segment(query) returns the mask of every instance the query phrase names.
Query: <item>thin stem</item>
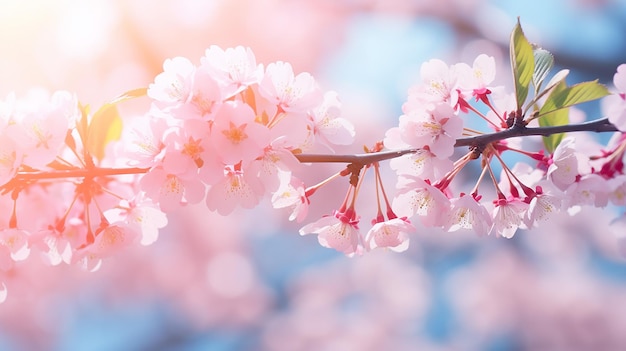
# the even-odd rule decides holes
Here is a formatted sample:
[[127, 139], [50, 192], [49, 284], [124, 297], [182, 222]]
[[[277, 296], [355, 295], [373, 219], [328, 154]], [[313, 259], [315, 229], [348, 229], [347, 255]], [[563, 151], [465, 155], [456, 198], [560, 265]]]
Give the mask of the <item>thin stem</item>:
[[[485, 121], [490, 124], [495, 128], [498, 129], [499, 127], [499, 126], [489, 119], [483, 114], [471, 105], [467, 104], [468, 109], [472, 110], [475, 113], [481, 118]], [[502, 120], [502, 119], [498, 114], [497, 116]]]
[[470, 128], [466, 127], [464, 127], [463, 130], [463, 135], [470, 135], [471, 132], [472, 134], [473, 135], [482, 135], [486, 133]]
[[485, 175], [487, 169], [491, 170], [489, 162], [491, 161], [489, 160], [485, 160], [485, 167], [483, 167], [479, 176], [474, 186], [474, 187], [470, 193], [470, 194], [474, 195], [478, 194], [478, 190], [479, 186], [483, 179]]
[[382, 178], [380, 172], [379, 165], [377, 164], [376, 163], [375, 168], [376, 174], [379, 182], [384, 201], [385, 201], [385, 205], [387, 209], [387, 211], [390, 211], [391, 207], [392, 207], [390, 203], [382, 182]]
[[379, 164], [374, 164], [375, 176], [375, 191], [377, 207], [377, 217], [382, 217], [382, 212], [380, 194], [380, 189], [381, 185], [379, 184], [380, 182]]

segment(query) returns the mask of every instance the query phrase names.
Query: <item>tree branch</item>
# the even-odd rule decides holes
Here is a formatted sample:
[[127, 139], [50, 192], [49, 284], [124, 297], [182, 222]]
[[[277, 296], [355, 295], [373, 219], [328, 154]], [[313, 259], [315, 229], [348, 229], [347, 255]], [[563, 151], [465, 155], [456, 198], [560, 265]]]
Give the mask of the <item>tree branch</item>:
[[[559, 133], [584, 131], [591, 132], [615, 132], [619, 130], [608, 121], [608, 117], [584, 123], [558, 126], [529, 128], [524, 126], [516, 125], [506, 130], [481, 135], [456, 139], [455, 147], [469, 146], [474, 147], [483, 147], [490, 143], [514, 137], [534, 135], [541, 135], [546, 136]], [[400, 150], [376, 152], [372, 153], [343, 155], [329, 154], [299, 154], [294, 156], [302, 163], [343, 163], [363, 166], [377, 162], [395, 158], [412, 153], [416, 153], [420, 149], [405, 149]], [[147, 173], [148, 168], [97, 168], [93, 169], [61, 170], [28, 172], [18, 172], [13, 179], [14, 182], [61, 178], [77, 178]], [[5, 189], [9, 183], [0, 186], [0, 190]]]
[[30, 172], [18, 172], [13, 179], [16, 181], [25, 181], [49, 179], [76, 178], [111, 176], [129, 174], [141, 174], [149, 172], [149, 168], [139, 168], [135, 167], [127, 168], [100, 168], [96, 167], [92, 169], [61, 170], [38, 171]]
[[[456, 140], [455, 147], [469, 146], [478, 147], [485, 146], [490, 143], [514, 137], [536, 135], [548, 136], [549, 135], [570, 132], [578, 132], [583, 131], [600, 133], [601, 132], [615, 132], [619, 131], [616, 127], [609, 122], [607, 118], [602, 118], [597, 120], [576, 124], [546, 127], [536, 127], [532, 128], [516, 125], [506, 130], [492, 133], [469, 137], [460, 138]], [[298, 160], [303, 163], [352, 163], [365, 165], [402, 156], [403, 155], [417, 152], [419, 149], [403, 149], [405, 150], [387, 151], [372, 153], [348, 155], [322, 154], [301, 154], [295, 155]]]
[[615, 132], [619, 131], [616, 127], [609, 122], [607, 117], [596, 120], [577, 124], [571, 124], [558, 126], [544, 127], [538, 127], [532, 128], [516, 125], [506, 130], [489, 134], [485, 134], [476, 136], [457, 139], [454, 147], [469, 146], [476, 146], [485, 145], [495, 141], [502, 140], [514, 137], [536, 135], [548, 136], [550, 135], [569, 132], [578, 132], [583, 131], [600, 133], [601, 132]]

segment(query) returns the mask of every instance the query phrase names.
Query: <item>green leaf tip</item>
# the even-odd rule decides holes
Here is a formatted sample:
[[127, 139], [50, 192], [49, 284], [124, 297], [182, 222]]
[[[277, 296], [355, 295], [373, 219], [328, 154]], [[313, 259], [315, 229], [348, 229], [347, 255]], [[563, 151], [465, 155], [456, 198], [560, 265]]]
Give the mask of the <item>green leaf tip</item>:
[[532, 46], [525, 36], [521, 27], [519, 18], [510, 38], [510, 57], [512, 70], [514, 78], [517, 108], [521, 109], [528, 95], [528, 89], [533, 77], [535, 62], [535, 60]]

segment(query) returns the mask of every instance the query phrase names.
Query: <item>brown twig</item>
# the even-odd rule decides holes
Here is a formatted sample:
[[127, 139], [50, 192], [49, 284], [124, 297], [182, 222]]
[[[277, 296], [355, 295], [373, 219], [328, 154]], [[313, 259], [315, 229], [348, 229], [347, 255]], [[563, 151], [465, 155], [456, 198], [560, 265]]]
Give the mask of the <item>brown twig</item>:
[[[488, 134], [469, 137], [460, 138], [456, 140], [455, 147], [461, 147], [465, 146], [476, 147], [483, 147], [490, 143], [514, 137], [537, 135], [547, 136], [560, 133], [585, 131], [598, 133], [603, 132], [615, 132], [619, 131], [616, 127], [609, 122], [607, 117], [592, 121], [576, 124], [546, 127], [533, 127], [533, 128], [517, 125], [505, 130]], [[373, 153], [344, 155], [328, 154], [301, 154], [295, 155], [298, 160], [303, 163], [341, 163], [367, 165], [372, 163], [394, 158], [399, 157], [403, 155], [417, 152], [417, 149], [403, 149], [405, 150], [375, 152]]]

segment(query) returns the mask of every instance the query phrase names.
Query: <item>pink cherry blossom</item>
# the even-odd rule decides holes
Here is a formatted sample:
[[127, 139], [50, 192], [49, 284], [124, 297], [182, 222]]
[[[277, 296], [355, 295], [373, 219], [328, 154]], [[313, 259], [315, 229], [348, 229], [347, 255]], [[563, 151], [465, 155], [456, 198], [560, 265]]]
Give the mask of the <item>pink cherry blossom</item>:
[[222, 180], [226, 166], [214, 149], [213, 143], [211, 142], [210, 137], [203, 139], [200, 145], [202, 151], [199, 156], [196, 166], [200, 166], [197, 177], [207, 185], [211, 185]]
[[126, 200], [117, 207], [104, 212], [105, 216], [110, 223], [128, 227], [130, 231], [140, 233], [140, 245], [150, 245], [156, 241], [158, 237], [158, 233], [159, 229], [165, 227], [168, 222], [166, 215], [153, 204], [149, 201], [143, 201], [138, 204], [133, 202], [128, 204]]
[[350, 257], [363, 253], [361, 244], [362, 240], [360, 232], [358, 228], [358, 219], [352, 211], [343, 212], [335, 211], [333, 215], [325, 216], [314, 222], [306, 225], [299, 230], [300, 235], [313, 234], [318, 234], [318, 241], [323, 247], [332, 248], [343, 253]]
[[274, 147], [280, 147], [291, 150], [299, 150], [312, 152], [323, 147], [324, 151], [328, 151], [330, 145], [324, 144], [323, 139], [316, 133], [314, 123], [308, 115], [304, 113], [284, 112], [276, 112], [275, 118], [267, 124], [270, 129], [270, 138]]
[[617, 72], [614, 76], [613, 82], [617, 90], [623, 93], [626, 93], [626, 64], [622, 64], [617, 67]]
[[[44, 232], [44, 234], [50, 235], [55, 238], [56, 244], [55, 250], [60, 253], [65, 251], [65, 242], [69, 243], [72, 252], [67, 254], [67, 256], [63, 255], [63, 259], [69, 259], [72, 261], [67, 264], [71, 264], [75, 262], [75, 256], [77, 248], [85, 246], [88, 241], [87, 236], [87, 225], [83, 218], [76, 214], [67, 219], [63, 228], [56, 228], [52, 231]], [[45, 235], [43, 241], [46, 242]]]
[[544, 189], [542, 187], [538, 187], [538, 191], [530, 200], [529, 207], [527, 212], [526, 223], [529, 228], [535, 227], [538, 223], [549, 220], [552, 216], [560, 211], [562, 206], [562, 198], [550, 192], [544, 193]]
[[[201, 122], [199, 128], [194, 129], [190, 128], [175, 128], [175, 132], [169, 133], [165, 141], [165, 149], [163, 152], [163, 159], [161, 163], [163, 169], [168, 173], [174, 174], [186, 178], [193, 178], [197, 176], [198, 168], [204, 165], [202, 156], [205, 154], [205, 148], [208, 143], [208, 125]], [[202, 129], [206, 131], [203, 137], [194, 137], [194, 134], [202, 135], [202, 133], [197, 133], [197, 131]], [[195, 133], [187, 133], [190, 131], [196, 131]]]
[[73, 249], [71, 243], [65, 238], [63, 233], [53, 228], [48, 230], [41, 231], [29, 237], [31, 249], [33, 249], [40, 252], [40, 257], [42, 258], [43, 262], [49, 265], [54, 266], [58, 265], [63, 262], [69, 265], [72, 261]]
[[42, 168], [55, 159], [64, 143], [69, 128], [74, 126], [79, 114], [76, 97], [66, 91], [59, 91], [50, 96], [46, 92], [38, 93], [32, 93], [18, 105], [13, 115], [13, 124], [7, 128], [6, 132], [16, 143], [24, 155], [23, 163], [34, 168]]
[[608, 203], [611, 189], [608, 181], [598, 174], [586, 174], [572, 184], [566, 189], [564, 198], [563, 199], [563, 207], [568, 208], [568, 212], [573, 213], [571, 207], [577, 207], [573, 211], [577, 212], [580, 208], [580, 206], [585, 206], [605, 207]]
[[55, 236], [48, 236], [46, 242], [49, 248], [50, 249], [46, 252], [46, 256], [49, 261], [48, 262], [52, 265], [57, 265], [63, 262], [67, 264], [70, 264], [72, 260], [72, 253], [73, 253], [70, 242], [63, 237]]
[[195, 178], [186, 179], [167, 172], [160, 166], [151, 170], [142, 177], [140, 181], [140, 185], [150, 199], [159, 204], [162, 211], [169, 212], [179, 208], [187, 203], [195, 204], [201, 201], [205, 195], [205, 187], [199, 179]]
[[471, 95], [475, 96], [477, 100], [487, 101], [487, 95], [491, 93], [489, 85], [494, 81], [496, 74], [496, 66], [494, 57], [489, 56], [481, 53], [474, 61], [472, 67], [465, 64], [457, 64], [455, 68], [458, 75], [458, 83], [461, 89], [468, 91]]
[[611, 203], [617, 206], [626, 206], [626, 175], [620, 175], [608, 180], [609, 190], [610, 188], [609, 195], [609, 199]]
[[267, 66], [264, 76], [260, 83], [260, 93], [267, 99], [273, 102], [283, 110], [289, 112], [305, 112], [313, 108], [321, 103], [323, 96], [313, 77], [308, 73], [301, 73], [295, 76], [291, 64], [282, 61], [278, 61]]
[[418, 148], [428, 147], [430, 151], [439, 158], [447, 158], [453, 154], [456, 138], [461, 136], [463, 127], [463, 122], [456, 114], [451, 106], [444, 104], [438, 104], [431, 110], [413, 110], [410, 114], [406, 114], [400, 117], [400, 122], [399, 126], [402, 140], [410, 146]]
[[418, 215], [422, 223], [426, 226], [439, 226], [442, 224], [443, 216], [450, 208], [450, 203], [448, 199], [442, 192], [425, 181], [417, 177], [401, 178], [398, 184], [399, 191], [392, 202], [393, 212], [402, 217], [410, 218], [414, 215]]
[[385, 136], [383, 140], [383, 143], [386, 148], [394, 150], [399, 150], [411, 147], [411, 145], [406, 142], [402, 140], [402, 130], [398, 127], [392, 127], [385, 132]]
[[191, 119], [212, 120], [213, 116], [215, 112], [222, 102], [223, 98], [223, 93], [217, 81], [208, 72], [198, 69], [192, 73], [190, 90], [189, 94], [183, 104], [181, 104], [169, 110], [176, 118], [184, 120]]
[[22, 163], [23, 157], [21, 150], [12, 139], [1, 134], [0, 135], [0, 184], [4, 184], [14, 177], [19, 167]]
[[297, 222], [301, 222], [307, 215], [310, 202], [307, 195], [303, 182], [297, 178], [292, 176], [290, 172], [279, 172], [280, 182], [280, 187], [273, 193], [271, 201], [273, 207], [277, 209], [284, 208], [291, 208], [292, 211], [289, 217], [290, 221], [296, 220]]
[[205, 55], [201, 60], [200, 70], [204, 70], [217, 80], [219, 81], [225, 94], [224, 98], [226, 99], [241, 92], [249, 86], [258, 83], [263, 75], [263, 65], [257, 65], [255, 56], [251, 49], [240, 46], [223, 49], [216, 45], [212, 45], [206, 50]]
[[453, 161], [448, 158], [439, 158], [427, 149], [418, 149], [416, 152], [405, 155], [401, 157], [395, 158], [389, 161], [390, 167], [395, 171], [398, 176], [411, 176], [433, 180], [439, 179], [449, 172], [453, 169]]
[[99, 233], [96, 233], [95, 240], [93, 244], [87, 247], [87, 250], [93, 254], [99, 255], [97, 257], [104, 258], [116, 254], [139, 240], [139, 233], [128, 226], [111, 224], [102, 229]]
[[286, 149], [280, 147], [276, 148], [271, 145], [265, 149], [264, 154], [258, 158], [252, 161], [246, 169], [246, 171], [257, 176], [267, 191], [272, 192], [276, 191], [282, 182], [281, 178], [283, 173], [290, 175], [292, 170], [296, 170], [299, 164], [298, 160], [293, 153]]
[[29, 234], [26, 231], [14, 228], [10, 228], [1, 230], [0, 231], [0, 269], [5, 270], [10, 269], [15, 261], [21, 261], [27, 259], [31, 251], [28, 244], [28, 238]]
[[444, 61], [437, 59], [431, 59], [421, 65], [420, 72], [422, 83], [410, 89], [408, 99], [402, 108], [405, 115], [415, 109], [432, 108], [433, 104], [445, 103], [452, 107], [456, 106], [458, 102], [458, 91], [457, 74], [455, 66], [448, 66]]
[[621, 131], [626, 131], [626, 64], [621, 64], [617, 69], [617, 71], [614, 76], [613, 81], [614, 85], [617, 90], [617, 92], [604, 98], [603, 101], [602, 107], [610, 122], [614, 125]]
[[329, 148], [333, 145], [351, 145], [355, 136], [354, 126], [347, 119], [340, 117], [340, 109], [341, 105], [337, 93], [333, 91], [329, 91], [324, 94], [324, 99], [321, 105], [314, 109], [312, 113], [314, 125], [314, 132], [317, 137], [318, 141]]
[[409, 248], [409, 234], [414, 232], [416, 230], [411, 223], [405, 218], [395, 218], [387, 220], [379, 221], [372, 226], [366, 235], [365, 238], [366, 247], [371, 250], [377, 248], [388, 248], [393, 251], [398, 252], [402, 252]]
[[248, 209], [255, 207], [260, 201], [265, 192], [264, 186], [255, 175], [232, 168], [226, 171], [222, 180], [212, 185], [209, 189], [206, 195], [206, 204], [209, 210], [215, 211], [222, 215], [228, 215], [238, 206]]
[[104, 259], [97, 254], [89, 250], [83, 249], [85, 250], [78, 251], [76, 255], [73, 256], [72, 265], [78, 266], [83, 270], [92, 273], [98, 271], [102, 266], [103, 260]]
[[224, 163], [229, 164], [235, 164], [241, 162], [245, 164], [262, 155], [264, 150], [270, 143], [270, 136], [269, 131], [266, 127], [259, 123], [255, 122], [255, 113], [248, 105], [238, 102], [227, 102], [216, 112], [215, 119], [211, 129], [211, 139], [215, 151]]
[[506, 199], [502, 198], [494, 201], [495, 206], [492, 213], [493, 222], [490, 233], [507, 238], [512, 238], [516, 232], [518, 228], [525, 228], [524, 219], [528, 208], [528, 204], [516, 198]]
[[124, 154], [128, 159], [128, 164], [132, 166], [143, 167], [151, 167], [155, 166], [162, 161], [165, 147], [164, 141], [166, 133], [170, 127], [164, 119], [147, 114], [144, 118], [140, 118], [133, 120], [133, 124], [123, 130], [127, 131], [124, 138], [126, 142], [119, 147], [124, 147]]
[[105, 223], [95, 232], [95, 239], [93, 243], [77, 250], [72, 259], [72, 264], [79, 266], [85, 271], [94, 272], [101, 268], [103, 259], [119, 253], [139, 241], [139, 233], [127, 226], [113, 225]]
[[170, 59], [166, 59], [163, 65], [164, 71], [156, 76], [154, 83], [150, 84], [147, 93], [150, 98], [154, 99], [159, 107], [168, 110], [179, 107], [188, 101], [192, 90], [192, 77], [196, 69], [192, 62], [188, 59], [183, 57], [177, 57]]
[[451, 208], [445, 217], [444, 228], [451, 232], [461, 230], [459, 229], [471, 230], [475, 233], [480, 236], [488, 234], [489, 231], [493, 224], [492, 218], [485, 207], [471, 195], [463, 195], [459, 197], [451, 199]]
[[560, 190], [564, 190], [576, 180], [577, 176], [586, 171], [588, 172], [589, 166], [585, 164], [586, 158], [578, 153], [575, 146], [575, 138], [569, 137], [562, 140], [555, 150], [552, 156], [552, 162], [547, 171], [547, 176]]

